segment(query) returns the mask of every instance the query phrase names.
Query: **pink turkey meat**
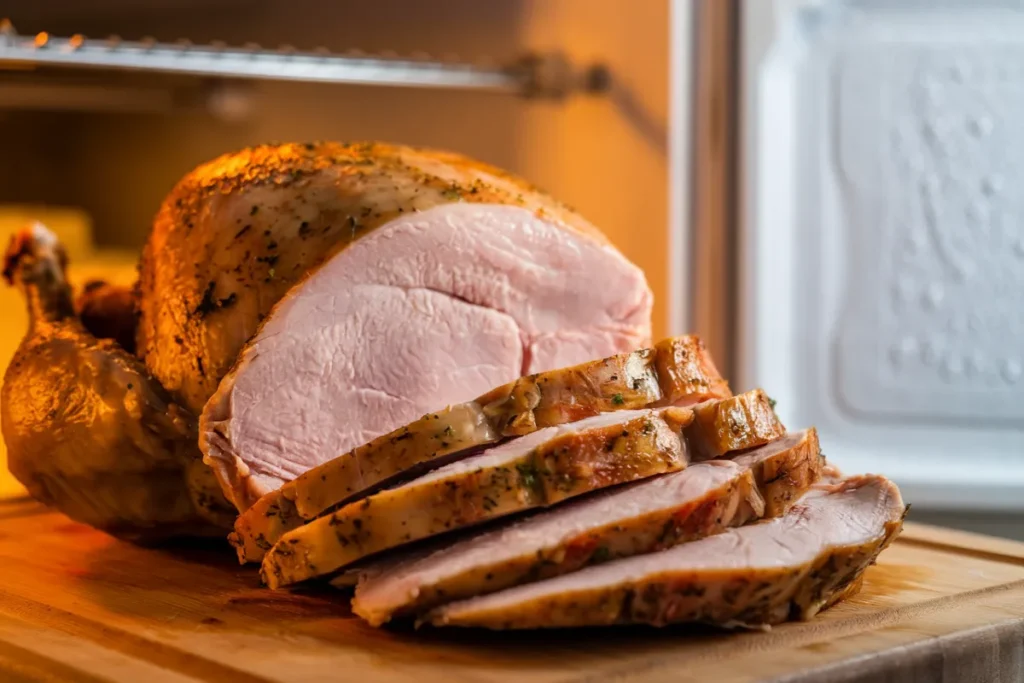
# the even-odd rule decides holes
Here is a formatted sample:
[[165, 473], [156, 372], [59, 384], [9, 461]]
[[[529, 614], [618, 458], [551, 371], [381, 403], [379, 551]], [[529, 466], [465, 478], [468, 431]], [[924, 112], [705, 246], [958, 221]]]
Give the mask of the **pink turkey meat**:
[[207, 404], [201, 420], [201, 445], [230, 497], [240, 510], [307, 470], [430, 411], [471, 398], [525, 374], [544, 371], [635, 348], [649, 341], [651, 294], [641, 271], [610, 246], [518, 205], [454, 203], [403, 215], [353, 243], [299, 283], [278, 303]]

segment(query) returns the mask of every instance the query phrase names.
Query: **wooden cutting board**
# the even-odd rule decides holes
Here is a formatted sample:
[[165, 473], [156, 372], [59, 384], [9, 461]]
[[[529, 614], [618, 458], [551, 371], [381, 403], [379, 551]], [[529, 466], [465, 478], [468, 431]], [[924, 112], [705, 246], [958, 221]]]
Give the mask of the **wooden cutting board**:
[[260, 588], [254, 568], [240, 568], [225, 546], [168, 550], [141, 549], [112, 539], [26, 500], [0, 502], [0, 681], [246, 682], [265, 681], [445, 682], [664, 681], [894, 681], [1007, 682], [1024, 680], [1024, 544], [912, 524], [867, 574], [862, 594], [807, 623], [789, 624], [766, 632], [731, 634], [692, 628], [625, 628], [537, 633], [491, 633], [431, 630], [398, 632], [372, 629], [353, 617], [342, 594], [274, 592]]

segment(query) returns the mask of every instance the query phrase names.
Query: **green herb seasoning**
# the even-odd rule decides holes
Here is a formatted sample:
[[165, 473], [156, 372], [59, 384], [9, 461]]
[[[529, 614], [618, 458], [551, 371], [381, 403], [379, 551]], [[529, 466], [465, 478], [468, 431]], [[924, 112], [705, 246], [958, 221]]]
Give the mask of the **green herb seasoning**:
[[625, 399], [621, 393], [616, 393], [612, 398], [612, 403], [615, 405], [622, 405], [625, 403]]
[[536, 490], [540, 485], [539, 472], [535, 465], [531, 463], [522, 463], [515, 465], [524, 486], [531, 490]]

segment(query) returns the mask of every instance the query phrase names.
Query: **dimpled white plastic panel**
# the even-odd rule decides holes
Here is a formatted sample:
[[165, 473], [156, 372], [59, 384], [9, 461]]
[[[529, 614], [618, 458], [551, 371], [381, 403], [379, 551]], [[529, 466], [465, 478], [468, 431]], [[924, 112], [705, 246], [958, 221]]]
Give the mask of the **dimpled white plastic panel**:
[[758, 80], [747, 228], [742, 384], [762, 385], [778, 400], [780, 416], [792, 427], [818, 425], [826, 453], [848, 471], [884, 471], [904, 486], [912, 502], [950, 507], [1024, 507], [1024, 194], [1017, 190], [1024, 185], [1024, 15], [1019, 1], [823, 2], [817, 10], [800, 12], [778, 39]]
[[838, 330], [836, 391], [843, 406], [868, 418], [978, 422], [1019, 420], [1024, 414], [1024, 208], [1024, 79], [1024, 43], [907, 44], [903, 41], [877, 45], [856, 45], [843, 49], [837, 56], [833, 73], [836, 103], [830, 123], [835, 141], [835, 172], [840, 182], [840, 200], [847, 220], [848, 276]]

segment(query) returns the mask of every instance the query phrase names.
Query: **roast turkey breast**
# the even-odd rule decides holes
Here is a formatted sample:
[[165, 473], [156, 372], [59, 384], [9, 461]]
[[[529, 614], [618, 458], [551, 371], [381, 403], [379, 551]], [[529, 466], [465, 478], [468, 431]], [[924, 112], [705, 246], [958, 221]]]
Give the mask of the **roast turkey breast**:
[[582, 218], [517, 178], [458, 155], [389, 145], [325, 143], [254, 148], [210, 162], [184, 178], [163, 204], [144, 254], [141, 271], [138, 349], [150, 371], [191, 410], [203, 409], [203, 452], [239, 511], [311, 468], [429, 412], [470, 399], [520, 376], [636, 349], [649, 343], [652, 296], [643, 274]]
[[[590, 354], [589, 342], [569, 333], [565, 341], [547, 337], [534, 340], [537, 353], [561, 355], [566, 365], [645, 345], [650, 335], [649, 320], [652, 297], [640, 270], [628, 263], [588, 221], [521, 179], [458, 154], [371, 142], [344, 144], [325, 142], [258, 146], [222, 156], [200, 166], [182, 178], [160, 206], [140, 266], [138, 351], [155, 377], [197, 414], [271, 309], [291, 287], [338, 252], [389, 225], [388, 235], [376, 238], [381, 250], [406, 245], [421, 249], [428, 243], [435, 248], [413, 256], [402, 250], [386, 254], [412, 262], [409, 280], [444, 266], [438, 259], [463, 257], [443, 288], [446, 299], [457, 297], [456, 287], [483, 288], [476, 276], [496, 275], [490, 291], [501, 290], [500, 274], [484, 259], [489, 252], [474, 245], [494, 223], [502, 223], [503, 234], [517, 233], [492, 255], [510, 269], [504, 275], [543, 276], [541, 265], [527, 258], [534, 247], [560, 248], [551, 260], [571, 266], [573, 248], [601, 251], [607, 260], [583, 263], [593, 269], [585, 273], [589, 296], [618, 299], [624, 305], [608, 335], [628, 337], [629, 349], [619, 340], [607, 353]], [[450, 238], [466, 237], [470, 242], [418, 241], [415, 233], [446, 227]], [[385, 252], [365, 249], [354, 259], [335, 263], [335, 272], [345, 275], [347, 264], [359, 265], [367, 255], [379, 263]], [[537, 301], [532, 310], [537, 329], [549, 329], [548, 307]], [[571, 287], [559, 305], [587, 304], [579, 287]], [[504, 206], [513, 224], [505, 225], [500, 217], [486, 218], [492, 206]], [[444, 304], [424, 294], [423, 306]], [[588, 321], [587, 328], [601, 328], [602, 319]], [[511, 379], [507, 377], [475, 392], [479, 393]], [[478, 215], [486, 221], [474, 230], [472, 224]], [[415, 216], [439, 208], [420, 221]], [[517, 292], [510, 289], [505, 292], [513, 301]], [[617, 287], [617, 298], [604, 292]], [[395, 282], [380, 282], [381, 287], [400, 285]]]

